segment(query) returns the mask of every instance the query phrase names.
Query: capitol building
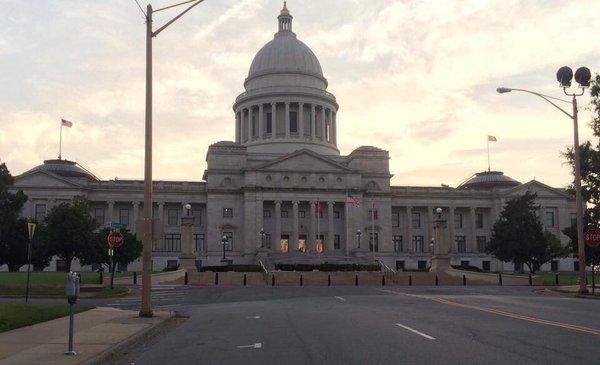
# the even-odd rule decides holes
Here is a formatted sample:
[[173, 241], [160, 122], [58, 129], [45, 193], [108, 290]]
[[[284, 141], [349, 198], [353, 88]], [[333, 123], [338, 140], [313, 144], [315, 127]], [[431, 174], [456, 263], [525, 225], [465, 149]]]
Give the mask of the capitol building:
[[[434, 211], [440, 206], [447, 221], [447, 236], [451, 243], [451, 264], [476, 266], [485, 271], [518, 271], [511, 263], [503, 263], [484, 253], [493, 225], [507, 200], [528, 190], [538, 193], [539, 215], [546, 228], [566, 243], [570, 240], [560, 232], [575, 220], [575, 200], [564, 189], [551, 187], [538, 181], [520, 182], [498, 171], [477, 172], [457, 187], [439, 186], [426, 187], [392, 186], [387, 146], [359, 146], [347, 155], [341, 155], [338, 146], [338, 105], [335, 95], [327, 90], [329, 85], [317, 56], [293, 32], [293, 17], [285, 5], [277, 18], [278, 28], [274, 38], [258, 51], [243, 83], [244, 89], [234, 102], [231, 122], [235, 124], [235, 139], [210, 145], [206, 156], [207, 166], [201, 181], [188, 182], [154, 181], [154, 214], [163, 226], [160, 238], [153, 241], [153, 265], [155, 270], [177, 266], [181, 249], [181, 219], [186, 213], [185, 204], [191, 204], [194, 221], [194, 240], [197, 266], [219, 265], [223, 254], [222, 236], [227, 237], [226, 256], [236, 264], [256, 264], [260, 261], [271, 267], [276, 263], [307, 263], [311, 262], [358, 263], [380, 261], [392, 268], [403, 270], [426, 269], [430, 264], [432, 247]], [[143, 203], [143, 180], [100, 180], [94, 174], [69, 160], [54, 158], [16, 177], [14, 188], [22, 190], [30, 197], [23, 209], [22, 216], [41, 220], [53, 206], [81, 195], [92, 203], [90, 213], [101, 226], [119, 222], [133, 232], [139, 232]], [[545, 265], [541, 270], [572, 271], [577, 267], [576, 259], [569, 257]], [[63, 263], [55, 259], [47, 270], [58, 270]], [[140, 269], [140, 262], [134, 262], [128, 269]]]

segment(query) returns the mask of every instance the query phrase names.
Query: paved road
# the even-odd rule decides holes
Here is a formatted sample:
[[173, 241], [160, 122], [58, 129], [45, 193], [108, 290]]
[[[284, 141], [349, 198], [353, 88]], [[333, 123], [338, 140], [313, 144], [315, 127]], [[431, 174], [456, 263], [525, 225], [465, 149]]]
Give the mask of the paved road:
[[[442, 362], [452, 364], [543, 364], [597, 363], [600, 356], [600, 301], [559, 296], [534, 294], [530, 288], [486, 287], [290, 287], [235, 288], [161, 287], [154, 291], [155, 305], [174, 310], [188, 319], [125, 353], [117, 364], [298, 364], [436, 364]], [[121, 299], [109, 304], [122, 308], [137, 307], [138, 301]]]

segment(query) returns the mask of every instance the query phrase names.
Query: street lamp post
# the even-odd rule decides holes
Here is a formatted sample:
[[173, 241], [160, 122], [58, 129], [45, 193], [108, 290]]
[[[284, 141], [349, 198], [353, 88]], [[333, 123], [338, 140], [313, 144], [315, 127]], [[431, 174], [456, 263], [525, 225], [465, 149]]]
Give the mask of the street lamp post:
[[261, 248], [265, 248], [265, 232], [263, 228], [261, 228], [260, 232], [259, 232], [261, 236]]
[[358, 243], [358, 247], [357, 248], [361, 249], [361, 237], [362, 233], [360, 229], [358, 229], [356, 233]]
[[223, 235], [221, 241], [221, 242], [223, 249], [223, 256], [221, 262], [226, 263], [227, 263], [227, 260], [225, 255], [226, 247], [227, 243], [228, 245], [228, 237], [225, 235]]
[[[191, 9], [204, 0], [191, 0], [154, 10], [149, 3], [145, 12], [140, 8], [146, 19], [146, 90], [145, 113], [145, 152], [144, 185], [143, 249], [142, 262], [142, 293], [141, 308], [139, 313], [140, 317], [152, 317], [151, 298], [151, 257], [152, 251], [151, 249], [153, 237], [152, 198], [152, 39]], [[152, 30], [152, 18], [154, 13], [189, 3], [192, 3], [189, 7], [155, 31]]]
[[[574, 145], [575, 175], [574, 182], [576, 193], [576, 216], [578, 256], [579, 264], [579, 293], [584, 294], [588, 293], [585, 274], [585, 260], [584, 231], [584, 209], [581, 188], [581, 170], [580, 151], [578, 131], [578, 110], [576, 97], [584, 94], [586, 87], [589, 87], [591, 76], [590, 70], [586, 67], [580, 67], [575, 74], [575, 79], [582, 90], [578, 93], [570, 93], [566, 91], [571, 85], [571, 81], [573, 77], [573, 72], [568, 66], [562, 66], [557, 73], [557, 79], [563, 89], [565, 95], [572, 97], [572, 101], [568, 101], [528, 90], [502, 87], [498, 88], [497, 92], [502, 94], [514, 91], [519, 91], [529, 93], [537, 96], [543, 99], [552, 105], [573, 120], [574, 138]], [[572, 104], [572, 114], [562, 108], [555, 103], [551, 99]]]
[[28, 239], [29, 237], [27, 254], [28, 260], [27, 279], [26, 290], [26, 294], [25, 301], [28, 302], [29, 293], [30, 279], [31, 258], [32, 252], [32, 242], [36, 226], [36, 223], [32, 222], [29, 222], [28, 225]]

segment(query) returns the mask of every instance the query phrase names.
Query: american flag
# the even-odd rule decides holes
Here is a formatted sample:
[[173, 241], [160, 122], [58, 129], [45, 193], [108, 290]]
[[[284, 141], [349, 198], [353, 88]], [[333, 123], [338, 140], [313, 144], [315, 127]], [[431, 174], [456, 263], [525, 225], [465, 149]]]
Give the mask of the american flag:
[[355, 207], [360, 207], [360, 202], [353, 196], [348, 192], [347, 194], [347, 198], [346, 203], [353, 205]]
[[61, 126], [64, 126], [70, 128], [72, 127], [73, 123], [64, 119], [61, 119]]

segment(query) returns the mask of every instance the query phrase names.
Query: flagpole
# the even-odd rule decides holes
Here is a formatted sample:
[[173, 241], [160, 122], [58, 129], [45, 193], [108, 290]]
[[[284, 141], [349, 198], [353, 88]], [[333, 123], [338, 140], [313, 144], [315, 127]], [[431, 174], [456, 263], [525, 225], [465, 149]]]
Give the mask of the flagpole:
[[373, 258], [375, 262], [375, 236], [374, 221], [375, 203], [376, 202], [372, 201], [372, 210], [371, 214], [372, 226], [371, 238], [372, 244]]
[[488, 158], [488, 172], [492, 171], [491, 170], [490, 159], [490, 138], [488, 135], [487, 142]]
[[60, 131], [59, 136], [60, 134], [59, 141], [59, 154], [58, 159], [61, 160], [62, 150], [62, 128], [63, 124], [61, 119], [60, 127]]

